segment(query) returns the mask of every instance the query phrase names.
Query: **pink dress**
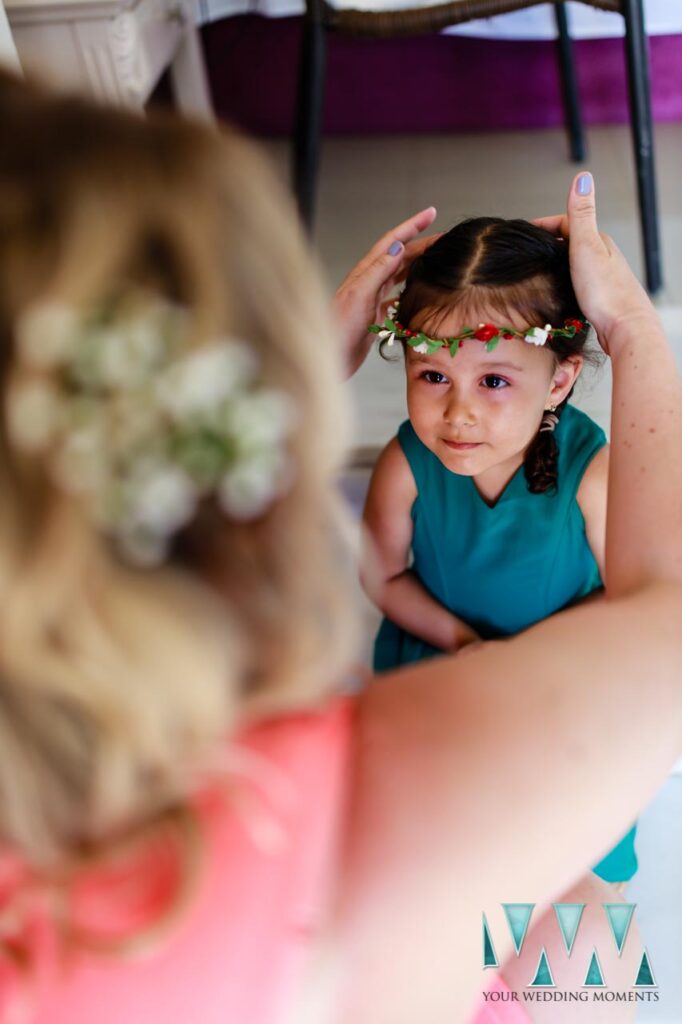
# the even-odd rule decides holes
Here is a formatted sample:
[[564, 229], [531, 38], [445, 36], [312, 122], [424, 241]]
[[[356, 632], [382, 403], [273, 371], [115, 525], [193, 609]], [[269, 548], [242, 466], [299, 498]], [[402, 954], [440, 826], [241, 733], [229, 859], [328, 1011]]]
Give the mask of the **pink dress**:
[[[177, 929], [143, 956], [124, 960], [82, 952], [68, 965], [59, 963], [52, 931], [39, 917], [23, 925], [39, 968], [28, 1008], [16, 996], [25, 989], [14, 966], [0, 960], [0, 1020], [50, 1024], [183, 1024], [195, 1019], [203, 1024], [280, 1024], [295, 1001], [309, 947], [331, 889], [334, 859], [342, 821], [353, 708], [352, 699], [335, 700], [325, 713], [296, 714], [256, 726], [244, 732], [228, 745], [237, 755], [233, 762], [262, 784], [254, 787], [254, 806], [270, 805], [255, 828], [215, 789], [198, 798], [195, 805], [206, 839], [207, 852], [197, 892]], [[74, 916], [89, 932], [104, 935], [128, 933], [151, 916], [173, 888], [177, 861], [161, 843], [130, 862], [83, 879], [74, 895]], [[471, 1024], [525, 1024], [526, 1016], [501, 1015], [510, 1004], [488, 1004]], [[4, 876], [0, 869], [0, 898]]]

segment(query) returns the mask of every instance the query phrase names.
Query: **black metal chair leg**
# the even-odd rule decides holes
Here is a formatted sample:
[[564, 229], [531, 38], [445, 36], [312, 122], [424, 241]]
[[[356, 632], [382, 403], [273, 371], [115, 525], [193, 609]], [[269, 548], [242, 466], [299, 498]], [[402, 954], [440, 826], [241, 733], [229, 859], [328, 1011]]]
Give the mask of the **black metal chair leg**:
[[581, 114], [577, 79], [571, 38], [569, 32], [567, 15], [564, 2], [562, 0], [554, 5], [558, 35], [557, 42], [566, 127], [569, 135], [570, 157], [573, 162], [582, 162], [586, 156], [585, 137]]
[[326, 32], [323, 19], [322, 4], [317, 0], [309, 0], [305, 17], [300, 59], [294, 142], [293, 186], [299, 211], [304, 224], [308, 230], [312, 229], [319, 162], [326, 65]]
[[646, 280], [648, 291], [652, 294], [658, 293], [662, 285], [662, 276], [658, 220], [648, 53], [643, 11], [642, 0], [623, 0], [623, 10], [626, 28], [626, 45], [631, 115], [641, 224], [645, 261]]

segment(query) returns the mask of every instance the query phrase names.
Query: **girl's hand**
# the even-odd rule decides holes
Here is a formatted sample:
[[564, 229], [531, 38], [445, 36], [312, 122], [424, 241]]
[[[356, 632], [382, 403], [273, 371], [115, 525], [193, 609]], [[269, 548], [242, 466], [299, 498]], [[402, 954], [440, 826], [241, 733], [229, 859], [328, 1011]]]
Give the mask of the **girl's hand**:
[[609, 236], [598, 231], [593, 178], [590, 173], [581, 173], [574, 178], [568, 197], [567, 214], [538, 219], [533, 222], [568, 241], [572, 281], [581, 310], [594, 327], [601, 345], [608, 355], [618, 326], [626, 322], [649, 322], [657, 317], [648, 296], [615, 243]]
[[339, 326], [344, 344], [348, 377], [362, 365], [375, 336], [367, 333], [367, 326], [382, 317], [382, 305], [397, 284], [404, 280], [411, 264], [439, 235], [434, 235], [414, 241], [417, 235], [431, 225], [436, 215], [435, 207], [429, 207], [392, 229], [380, 238], [350, 272], [339, 287], [333, 301], [333, 314]]
[[456, 653], [460, 656], [465, 653], [471, 653], [481, 648], [486, 642], [479, 638], [474, 640], [469, 641], [458, 648]]
[[453, 616], [456, 632], [456, 639], [449, 653], [460, 653], [468, 648], [474, 649], [482, 644], [483, 640], [477, 632], [464, 621], [458, 618]]

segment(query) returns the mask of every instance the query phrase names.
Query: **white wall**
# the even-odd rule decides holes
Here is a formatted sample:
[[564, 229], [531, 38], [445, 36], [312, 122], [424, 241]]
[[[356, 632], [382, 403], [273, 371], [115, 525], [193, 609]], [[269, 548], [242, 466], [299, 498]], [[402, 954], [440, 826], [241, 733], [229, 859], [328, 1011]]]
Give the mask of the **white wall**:
[[16, 70], [21, 70], [18, 57], [2, 1], [0, 0], [0, 64], [11, 67]]

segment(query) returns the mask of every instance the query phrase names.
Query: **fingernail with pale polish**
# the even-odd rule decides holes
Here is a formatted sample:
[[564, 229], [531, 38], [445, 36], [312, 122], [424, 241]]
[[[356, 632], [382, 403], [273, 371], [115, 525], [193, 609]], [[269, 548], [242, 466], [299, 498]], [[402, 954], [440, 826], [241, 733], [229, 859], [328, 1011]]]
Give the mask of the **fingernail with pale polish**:
[[393, 242], [388, 251], [389, 256], [394, 256], [398, 254], [403, 248], [403, 244], [399, 241]]
[[592, 190], [592, 175], [588, 173], [584, 173], [578, 177], [576, 190], [579, 195], [583, 196], [591, 194]]

